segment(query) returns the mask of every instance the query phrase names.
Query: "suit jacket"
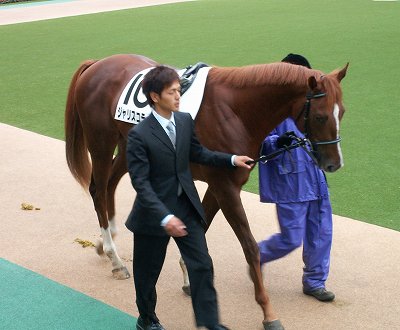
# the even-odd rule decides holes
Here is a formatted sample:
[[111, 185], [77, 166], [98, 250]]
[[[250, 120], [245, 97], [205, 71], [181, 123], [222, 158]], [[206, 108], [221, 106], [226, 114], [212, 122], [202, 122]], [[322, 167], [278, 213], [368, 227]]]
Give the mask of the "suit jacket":
[[194, 122], [188, 113], [174, 112], [176, 128], [176, 150], [162, 127], [152, 113], [150, 115], [129, 131], [127, 145], [127, 164], [132, 184], [137, 194], [132, 210], [126, 222], [127, 228], [135, 233], [154, 235], [167, 235], [161, 224], [162, 219], [169, 214], [173, 214], [179, 217], [179, 209], [180, 205], [177, 194], [179, 183], [190, 201], [200, 220], [205, 226], [205, 215], [196, 189], [193, 180], [190, 168], [190, 162], [219, 167], [234, 167], [231, 163], [231, 154], [211, 151], [201, 145], [196, 137], [194, 129]]

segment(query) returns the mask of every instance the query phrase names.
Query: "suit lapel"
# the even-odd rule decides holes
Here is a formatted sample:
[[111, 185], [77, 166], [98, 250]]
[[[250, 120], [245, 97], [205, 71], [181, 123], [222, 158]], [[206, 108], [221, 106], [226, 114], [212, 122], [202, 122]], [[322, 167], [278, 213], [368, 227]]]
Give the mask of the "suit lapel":
[[170, 149], [175, 152], [175, 148], [173, 146], [171, 141], [164, 130], [160, 124], [154, 116], [155, 115], [150, 114], [149, 118], [150, 120], [150, 126], [152, 130], [152, 134], [158, 139], [166, 146]]
[[179, 112], [177, 113], [175, 113], [174, 118], [175, 116], [176, 135], [176, 151], [179, 152], [183, 146], [183, 143], [186, 141], [183, 141], [182, 136], [186, 136], [184, 134], [185, 127], [182, 115], [181, 117]]

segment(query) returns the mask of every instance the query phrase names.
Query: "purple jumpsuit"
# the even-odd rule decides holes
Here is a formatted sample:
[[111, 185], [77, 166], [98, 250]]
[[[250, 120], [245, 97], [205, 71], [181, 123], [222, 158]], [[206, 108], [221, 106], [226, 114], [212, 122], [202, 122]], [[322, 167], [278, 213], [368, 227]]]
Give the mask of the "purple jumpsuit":
[[[328, 276], [330, 261], [330, 254], [332, 239], [332, 212], [325, 175], [302, 148], [295, 148], [278, 156], [272, 160], [259, 164], [259, 174], [260, 202], [275, 203], [281, 232], [273, 235], [267, 239], [259, 242], [261, 264], [278, 259], [286, 255], [303, 244], [303, 261], [305, 265], [303, 275], [303, 289], [310, 290], [325, 287], [325, 282]], [[302, 133], [298, 130], [293, 120], [289, 118], [280, 124], [264, 141], [262, 147], [262, 154], [266, 155], [277, 150], [276, 141], [280, 135], [288, 131], [294, 131], [297, 136], [303, 137]]]

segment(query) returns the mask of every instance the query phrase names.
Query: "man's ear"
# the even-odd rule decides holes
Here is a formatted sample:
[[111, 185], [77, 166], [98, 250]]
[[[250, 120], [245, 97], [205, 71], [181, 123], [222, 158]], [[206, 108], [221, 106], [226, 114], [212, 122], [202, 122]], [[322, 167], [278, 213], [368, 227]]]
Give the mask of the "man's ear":
[[150, 92], [150, 96], [154, 103], [158, 103], [160, 99], [160, 96], [155, 92]]

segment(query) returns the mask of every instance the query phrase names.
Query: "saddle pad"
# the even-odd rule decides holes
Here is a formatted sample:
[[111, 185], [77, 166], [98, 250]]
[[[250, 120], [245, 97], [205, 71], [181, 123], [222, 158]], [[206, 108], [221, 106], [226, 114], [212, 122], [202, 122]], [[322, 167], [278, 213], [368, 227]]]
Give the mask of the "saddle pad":
[[[137, 124], [151, 113], [152, 108], [149, 105], [146, 98], [142, 92], [141, 83], [146, 73], [153, 68], [148, 68], [136, 74], [128, 83], [124, 89], [118, 101], [115, 114], [114, 119], [133, 124]], [[211, 67], [204, 67], [199, 70], [195, 79], [190, 87], [182, 96], [180, 102], [180, 111], [189, 113], [194, 120], [199, 110], [203, 96], [205, 85], [208, 73]], [[180, 78], [185, 71], [185, 70], [177, 71]]]

